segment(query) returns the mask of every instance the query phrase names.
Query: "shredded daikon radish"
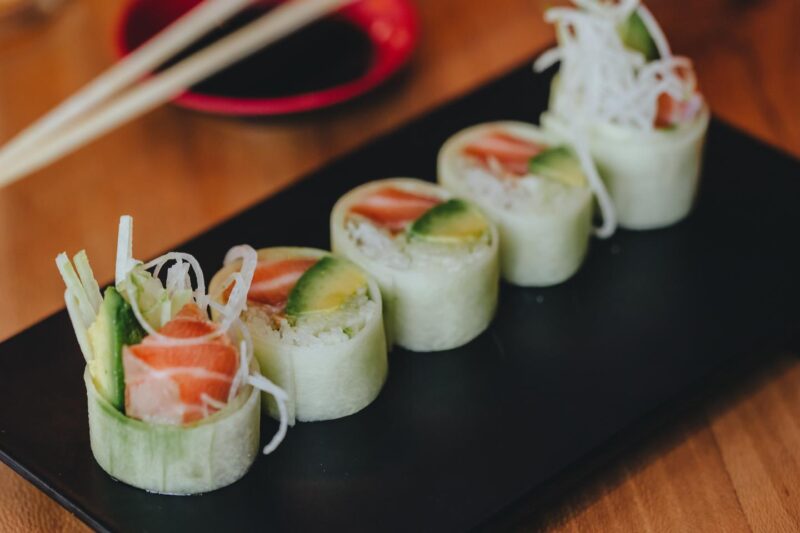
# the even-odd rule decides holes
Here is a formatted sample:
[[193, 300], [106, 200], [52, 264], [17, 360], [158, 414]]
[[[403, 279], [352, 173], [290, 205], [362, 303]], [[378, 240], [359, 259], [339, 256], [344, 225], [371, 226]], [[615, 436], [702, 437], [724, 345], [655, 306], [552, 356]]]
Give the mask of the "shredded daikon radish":
[[[258, 256], [256, 251], [251, 247], [247, 245], [240, 245], [232, 248], [228, 251], [223, 262], [225, 266], [237, 260], [242, 260], [242, 265], [239, 272], [244, 281], [235, 300], [233, 291], [237, 290], [235, 286], [228, 300], [228, 305], [232, 305], [237, 317], [246, 309], [247, 301], [247, 296], [258, 262]], [[223, 287], [228, 285], [223, 283]]]
[[130, 272], [138, 262], [133, 259], [132, 252], [132, 242], [133, 220], [130, 215], [125, 215], [120, 218], [118, 237], [115, 276], [116, 285], [119, 286], [127, 277]]
[[232, 401], [238, 393], [241, 386], [246, 382], [246, 378], [249, 372], [248, 367], [249, 363], [248, 358], [248, 354], [253, 352], [248, 347], [246, 342], [243, 339], [239, 344], [239, 354], [240, 358], [239, 367], [230, 387], [229, 393], [228, 402]]
[[201, 310], [205, 311], [207, 306], [206, 291], [203, 273], [198, 261], [190, 254], [179, 252], [169, 252], [145, 264], [143, 269], [147, 270], [154, 268], [153, 276], [157, 278], [164, 265], [170, 261], [184, 261], [188, 263], [195, 276], [196, 288], [194, 292], [196, 303]]
[[278, 447], [285, 437], [288, 426], [288, 414], [286, 406], [288, 395], [284, 390], [259, 373], [250, 373], [250, 368], [254, 353], [252, 340], [249, 330], [241, 320], [237, 319], [234, 324], [241, 338], [239, 347], [240, 361], [239, 369], [232, 383], [230, 391], [229, 402], [238, 394], [240, 388], [246, 384], [273, 396], [278, 407], [280, 418], [279, 429], [268, 444], [263, 448], [263, 454], [267, 455], [273, 452]]
[[[222, 318], [215, 330], [205, 335], [189, 338], [176, 338], [161, 334], [145, 319], [139, 305], [136, 284], [131, 283], [126, 286], [123, 282], [131, 275], [133, 268], [142, 263], [132, 258], [132, 218], [124, 215], [120, 221], [120, 234], [118, 238], [117, 263], [117, 275], [124, 273], [123, 277], [118, 279], [117, 287], [124, 287], [134, 315], [148, 334], [167, 346], [182, 346], [202, 344], [227, 333], [232, 324], [246, 308], [247, 296], [257, 263], [257, 253], [252, 247], [244, 245], [231, 248], [226, 257], [226, 261], [241, 259], [243, 263], [240, 271], [232, 274], [230, 280], [234, 285], [226, 305], [217, 309]], [[209, 305], [210, 299], [207, 294], [202, 270], [198, 262], [192, 255], [179, 252], [169, 252], [143, 265], [144, 270], [152, 269], [155, 280], [162, 269], [169, 261], [176, 261], [167, 271], [167, 291], [190, 287], [189, 270], [194, 272], [196, 288], [193, 294], [195, 302], [201, 310], [205, 311]], [[162, 324], [167, 311], [162, 308]]]
[[247, 378], [247, 383], [257, 389], [270, 394], [275, 398], [278, 407], [280, 418], [279, 429], [268, 444], [263, 448], [263, 454], [267, 455], [273, 452], [280, 444], [283, 440], [286, 434], [288, 426], [288, 415], [286, 407], [286, 403], [288, 400], [288, 396], [285, 391], [260, 374], [250, 374]]
[[[167, 278], [165, 286], [167, 290], [171, 294], [178, 291], [191, 289], [191, 280], [189, 276], [190, 264], [179, 259], [167, 270]], [[157, 276], [156, 272], [153, 276]]]
[[213, 371], [200, 367], [192, 366], [184, 367], [176, 366], [164, 369], [155, 369], [151, 367], [150, 372], [151, 376], [157, 379], [171, 379], [175, 376], [188, 376], [205, 380], [228, 381], [229, 377], [227, 374]]
[[588, 147], [588, 142], [584, 139], [578, 138], [575, 142], [574, 147], [582, 168], [596, 196], [602, 215], [602, 224], [599, 228], [595, 228], [595, 235], [600, 238], [605, 239], [611, 237], [617, 228], [616, 211], [611, 198], [599, 174], [590, 154]]
[[238, 393], [240, 388], [247, 383], [247, 377], [250, 373], [250, 368], [254, 355], [254, 347], [249, 330], [240, 319], [238, 319], [233, 323], [239, 336], [239, 347], [240, 363], [236, 374], [232, 382], [228, 401], [231, 401]]
[[[548, 68], [557, 62], [561, 63], [557, 90], [554, 95], [552, 112], [585, 129], [596, 123], [608, 122], [640, 130], [654, 130], [659, 96], [665, 92], [677, 100], [684, 100], [696, 90], [696, 81], [688, 58], [673, 56], [662, 30], [650, 12], [636, 0], [624, 0], [617, 3], [602, 2], [597, 0], [572, 0], [578, 8], [550, 8], [544, 18], [557, 26], [558, 46], [546, 52], [536, 61], [534, 67], [538, 72]], [[647, 63], [643, 55], [626, 47], [618, 30], [620, 24], [628, 18], [635, 9], [659, 51], [660, 58]]]
[[[205, 293], [205, 284], [202, 270], [196, 259], [189, 254], [177, 252], [169, 252], [145, 264], [143, 268], [147, 270], [154, 268], [154, 277], [156, 277], [165, 264], [175, 260], [177, 268], [174, 272], [171, 280], [168, 269], [167, 289], [171, 294], [180, 288], [190, 289], [189, 269], [193, 270], [197, 286], [194, 292], [194, 298], [196, 303], [201, 310], [205, 311], [207, 306], [207, 297]], [[143, 263], [134, 259], [132, 253], [133, 231], [133, 219], [128, 215], [124, 215], [120, 219], [116, 263], [116, 286], [120, 288], [136, 266]], [[146, 321], [138, 307], [136, 291], [128, 287], [126, 292], [137, 318], [143, 327], [149, 334], [153, 334], [162, 339], [169, 338], [157, 333], [155, 329]], [[182, 339], [186, 341], [196, 341], [177, 344], [197, 344], [209, 339], [204, 338], [201, 342], [194, 339]], [[213, 338], [225, 332], [223, 331], [208, 338]]]
[[204, 335], [190, 338], [178, 338], [165, 335], [157, 331], [145, 318], [139, 306], [137, 290], [134, 284], [128, 284], [126, 288], [126, 293], [133, 312], [137, 320], [146, 332], [155, 339], [166, 346], [186, 346], [202, 344], [226, 334], [232, 322], [236, 319], [238, 315], [233, 315], [228, 307], [221, 308], [221, 312], [223, 319], [214, 330]]
[[613, 16], [617, 20], [621, 21], [628, 17], [638, 6], [640, 0], [622, 0], [617, 3], [604, 2], [595, 0], [574, 0], [574, 3], [579, 7], [593, 13]]
[[207, 417], [210, 413], [207, 407], [210, 406], [216, 410], [220, 410], [224, 408], [227, 404], [226, 402], [222, 402], [213, 398], [205, 393], [200, 394], [200, 398], [204, 408], [204, 417]]

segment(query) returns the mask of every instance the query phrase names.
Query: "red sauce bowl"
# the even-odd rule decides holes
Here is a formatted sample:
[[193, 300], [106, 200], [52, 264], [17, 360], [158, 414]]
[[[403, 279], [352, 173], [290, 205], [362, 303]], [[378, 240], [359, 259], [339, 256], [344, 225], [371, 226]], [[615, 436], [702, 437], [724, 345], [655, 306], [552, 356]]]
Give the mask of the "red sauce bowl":
[[[206, 112], [231, 115], [270, 115], [295, 113], [328, 107], [356, 97], [368, 91], [387, 79], [408, 61], [418, 39], [419, 25], [416, 11], [408, 0], [359, 0], [350, 4], [331, 16], [350, 25], [363, 35], [371, 50], [366, 68], [355, 77], [324, 88], [263, 97], [254, 95], [234, 96], [205, 91], [188, 90], [173, 102], [183, 107]], [[124, 9], [116, 29], [115, 46], [120, 57], [128, 54], [172, 22], [198, 4], [202, 0], [133, 0]], [[267, 8], [277, 1], [257, 1], [255, 5]]]

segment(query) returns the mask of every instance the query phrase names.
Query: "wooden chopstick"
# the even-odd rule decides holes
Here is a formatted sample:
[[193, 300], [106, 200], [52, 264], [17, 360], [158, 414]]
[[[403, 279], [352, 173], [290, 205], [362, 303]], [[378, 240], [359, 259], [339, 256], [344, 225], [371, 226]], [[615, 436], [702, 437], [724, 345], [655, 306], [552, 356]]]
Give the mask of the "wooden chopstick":
[[95, 107], [127, 86], [137, 81], [217, 25], [231, 17], [254, 0], [208, 0], [201, 3], [143, 45], [96, 78], [86, 86], [15, 137], [0, 150], [0, 168], [9, 163], [16, 157], [30, 149], [63, 126]]
[[[260, 18], [194, 54], [168, 69], [96, 108], [87, 110], [76, 119], [63, 121], [57, 131], [44, 128], [48, 134], [36, 134], [43, 142], [35, 148], [20, 149], [20, 156], [11, 158], [0, 166], [0, 187], [43, 167], [124, 123], [155, 108], [179, 95], [194, 84], [238, 61], [255, 51], [291, 33], [354, 0], [293, 0], [279, 5]], [[64, 116], [72, 117], [75, 112], [64, 112]], [[216, 0], [229, 2], [234, 0]]]

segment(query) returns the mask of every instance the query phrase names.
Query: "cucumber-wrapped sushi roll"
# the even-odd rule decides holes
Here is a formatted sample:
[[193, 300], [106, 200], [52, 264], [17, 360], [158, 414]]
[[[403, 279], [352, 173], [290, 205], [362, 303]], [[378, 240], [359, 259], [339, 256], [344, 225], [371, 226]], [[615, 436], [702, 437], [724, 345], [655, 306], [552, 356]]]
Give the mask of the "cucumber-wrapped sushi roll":
[[[253, 280], [248, 292], [248, 307], [242, 317], [253, 339], [255, 355], [264, 374], [286, 391], [289, 423], [335, 419], [355, 413], [370, 404], [379, 394], [387, 375], [387, 348], [382, 319], [382, 302], [378, 286], [359, 267], [347, 260], [318, 249], [289, 247], [259, 249]], [[230, 276], [243, 268], [235, 253], [226, 257], [226, 265], [211, 281], [210, 292], [220, 303], [228, 301], [235, 282]], [[277, 418], [279, 411], [273, 396], [264, 394], [264, 408]]]
[[698, 88], [692, 64], [688, 58], [673, 55], [661, 29], [650, 12], [636, 0], [628, 0], [616, 3], [602, 3], [595, 0], [575, 0], [578, 8], [551, 8], [545, 18], [557, 25], [558, 47], [544, 54], [535, 65], [540, 71], [560, 60], [560, 70], [553, 82], [549, 109], [541, 118], [543, 127], [564, 138], [585, 142], [606, 184], [615, 207], [619, 224], [628, 229], [650, 229], [668, 226], [684, 218], [690, 211], [698, 186], [704, 143], [709, 122], [709, 110]]
[[[191, 494], [211, 491], [235, 482], [246, 473], [258, 453], [260, 414], [259, 389], [271, 392], [280, 406], [285, 402], [285, 393], [260, 374], [252, 353], [252, 341], [238, 317], [244, 307], [246, 291], [252, 277], [252, 269], [236, 276], [243, 288], [232, 295], [227, 306], [217, 306], [220, 322], [210, 321], [202, 271], [192, 255], [171, 252], [146, 264], [131, 259], [132, 219], [123, 216], [120, 223], [116, 283], [101, 294], [84, 251], [77, 254], [71, 263], [64, 252], [55, 261], [66, 283], [65, 302], [87, 365], [84, 376], [87, 393], [91, 450], [97, 462], [111, 476], [130, 485], [153, 492], [168, 494]], [[286, 415], [278, 431], [263, 453], [274, 451], [286, 433]], [[255, 250], [242, 248], [237, 251], [248, 262], [255, 263]], [[169, 263], [164, 285], [157, 274]], [[196, 281], [197, 288], [192, 290], [190, 272]]]
[[443, 186], [457, 195], [472, 200], [496, 223], [500, 237], [501, 275], [510, 283], [523, 286], [546, 286], [562, 282], [575, 273], [585, 257], [591, 233], [593, 195], [579, 161], [572, 149], [532, 125], [520, 122], [496, 122], [470, 127], [451, 137], [441, 149], [438, 159], [438, 179]]
[[331, 215], [331, 239], [333, 250], [360, 265], [378, 281], [383, 297], [387, 336], [391, 342], [413, 351], [433, 351], [454, 348], [466, 343], [482, 332], [492, 320], [497, 303], [499, 267], [497, 230], [474, 204], [451, 196], [445, 189], [416, 179], [396, 178], [367, 183], [349, 192], [338, 201]]

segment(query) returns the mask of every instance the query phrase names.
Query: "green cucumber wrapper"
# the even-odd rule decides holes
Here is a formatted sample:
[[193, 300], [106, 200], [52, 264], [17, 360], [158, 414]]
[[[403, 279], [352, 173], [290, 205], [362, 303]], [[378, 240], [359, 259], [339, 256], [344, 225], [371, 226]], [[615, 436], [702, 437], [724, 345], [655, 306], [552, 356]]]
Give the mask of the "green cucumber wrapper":
[[97, 391], [87, 367], [84, 376], [87, 392], [91, 449], [98, 464], [112, 477], [127, 484], [156, 493], [183, 495], [207, 492], [226, 486], [240, 479], [248, 470], [259, 452], [260, 422], [259, 391], [249, 386], [244, 387], [233, 401], [223, 409], [201, 421], [187, 426], [176, 426], [151, 424], [125, 416], [105, 400]]

